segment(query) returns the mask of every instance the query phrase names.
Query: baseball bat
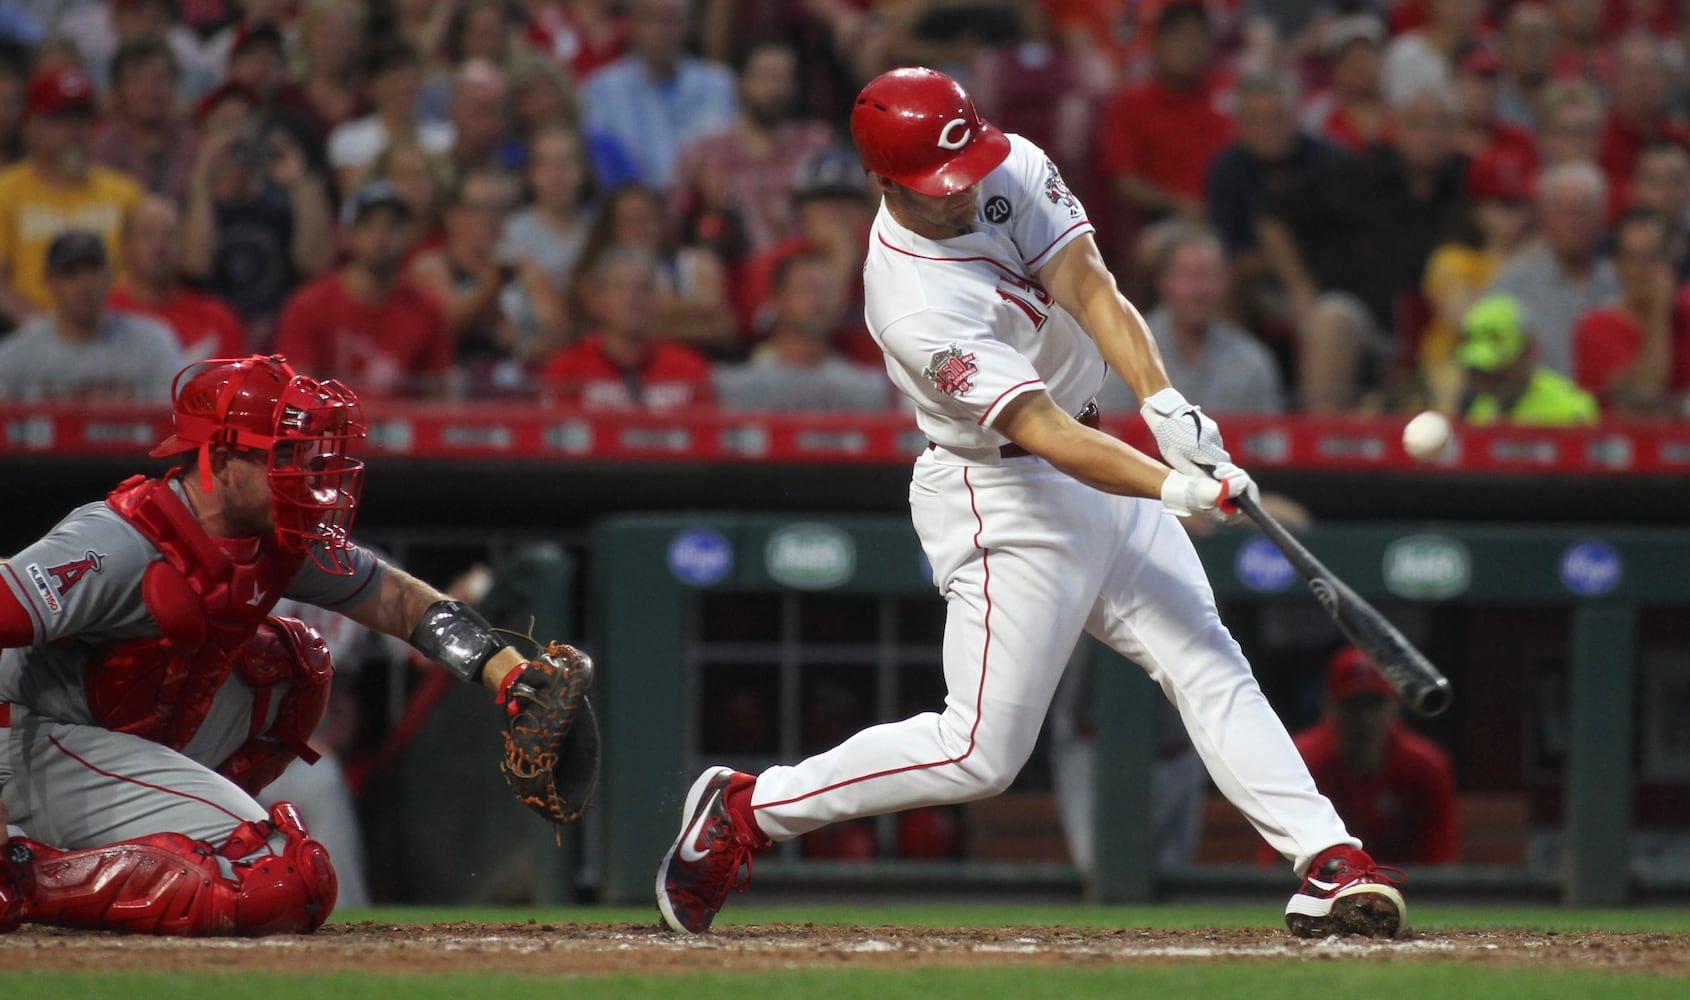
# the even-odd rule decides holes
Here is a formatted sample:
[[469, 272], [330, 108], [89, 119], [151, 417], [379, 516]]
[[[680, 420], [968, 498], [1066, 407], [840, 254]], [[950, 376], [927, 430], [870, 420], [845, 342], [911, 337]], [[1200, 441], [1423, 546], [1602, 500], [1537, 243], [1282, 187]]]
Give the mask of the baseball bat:
[[1370, 604], [1354, 592], [1308, 551], [1286, 528], [1249, 496], [1240, 496], [1234, 501], [1305, 579], [1319, 603], [1353, 645], [1367, 655], [1412, 711], [1425, 716], [1437, 716], [1449, 707], [1452, 697], [1451, 685], [1439, 670]]

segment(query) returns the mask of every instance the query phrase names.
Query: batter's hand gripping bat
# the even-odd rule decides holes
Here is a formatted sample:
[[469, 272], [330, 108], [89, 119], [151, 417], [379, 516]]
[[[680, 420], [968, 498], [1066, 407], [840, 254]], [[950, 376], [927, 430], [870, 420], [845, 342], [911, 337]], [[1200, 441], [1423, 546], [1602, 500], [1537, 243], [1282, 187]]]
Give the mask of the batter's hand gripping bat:
[[1307, 582], [1318, 601], [1348, 639], [1373, 662], [1412, 711], [1425, 716], [1434, 716], [1448, 709], [1453, 695], [1449, 681], [1394, 627], [1380, 613], [1333, 574], [1250, 496], [1241, 496], [1232, 500], [1280, 551]]

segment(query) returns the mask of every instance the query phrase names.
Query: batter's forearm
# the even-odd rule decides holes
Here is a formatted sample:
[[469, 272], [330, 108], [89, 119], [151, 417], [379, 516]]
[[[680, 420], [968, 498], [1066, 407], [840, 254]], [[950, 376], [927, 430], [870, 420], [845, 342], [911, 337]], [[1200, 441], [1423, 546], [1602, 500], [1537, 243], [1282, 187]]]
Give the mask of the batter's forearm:
[[1168, 467], [1116, 438], [1083, 425], [1060, 409], [1045, 391], [1027, 392], [1007, 405], [992, 428], [1076, 480], [1101, 491], [1120, 495], [1157, 498], [1170, 471]]

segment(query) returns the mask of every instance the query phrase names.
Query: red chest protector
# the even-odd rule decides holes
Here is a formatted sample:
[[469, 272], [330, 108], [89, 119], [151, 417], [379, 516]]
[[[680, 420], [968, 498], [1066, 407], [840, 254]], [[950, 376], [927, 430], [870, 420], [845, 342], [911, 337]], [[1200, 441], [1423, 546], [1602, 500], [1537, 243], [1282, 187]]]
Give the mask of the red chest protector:
[[[303, 563], [304, 555], [286, 552], [267, 539], [251, 561], [237, 562], [209, 535], [164, 480], [132, 476], [107, 498], [108, 505], [141, 533], [165, 558], [148, 566], [140, 585], [144, 602], [163, 634], [111, 643], [99, 650], [87, 669], [85, 684], [90, 711], [103, 727], [133, 734], [179, 750], [193, 738], [209, 711], [214, 696], [238, 664], [258, 690], [249, 742], [228, 759], [232, 764], [252, 750], [270, 703], [270, 687], [284, 681], [309, 694], [315, 711], [309, 720], [298, 718], [302, 705], [283, 705], [297, 730], [280, 741], [311, 763], [317, 758], [303, 743], [320, 716], [332, 670], [326, 650], [314, 630], [292, 619], [265, 619]], [[264, 655], [269, 646], [278, 646], [278, 655]], [[262, 625], [266, 634], [254, 643]]]

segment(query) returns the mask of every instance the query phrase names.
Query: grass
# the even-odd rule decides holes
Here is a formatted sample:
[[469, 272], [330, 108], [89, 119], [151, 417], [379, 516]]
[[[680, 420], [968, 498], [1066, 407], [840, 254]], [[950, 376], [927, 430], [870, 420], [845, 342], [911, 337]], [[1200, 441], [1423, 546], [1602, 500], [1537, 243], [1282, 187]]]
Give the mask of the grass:
[[[1677, 998], [1690, 994], [1684, 979], [1642, 973], [1456, 962], [1322, 959], [1291, 961], [1258, 959], [1146, 961], [1118, 964], [1075, 962], [1062, 966], [882, 969], [840, 968], [747, 972], [537, 976], [469, 974], [414, 976], [302, 972], [286, 977], [248, 973], [172, 973], [30, 972], [0, 973], [0, 996], [80, 998], [263, 1000], [410, 1000], [482, 998], [513, 1000], [608, 997], [617, 1000], [745, 1000], [750, 997], [832, 1000], [970, 1000], [1173, 995], [1306, 1000], [1312, 995], [1460, 996], [1464, 1000], [1544, 998]], [[1148, 906], [793, 904], [736, 906], [723, 913], [723, 924], [803, 923], [912, 926], [1229, 927], [1278, 926], [1279, 908], [1269, 904]], [[1690, 911], [1675, 909], [1578, 910], [1522, 907], [1465, 907], [1441, 904], [1411, 910], [1416, 928], [1427, 931], [1504, 929], [1690, 932]], [[337, 914], [336, 922], [431, 923], [462, 921], [493, 923], [655, 923], [649, 906], [535, 909], [385, 907]]]

